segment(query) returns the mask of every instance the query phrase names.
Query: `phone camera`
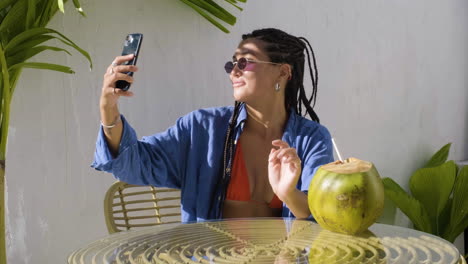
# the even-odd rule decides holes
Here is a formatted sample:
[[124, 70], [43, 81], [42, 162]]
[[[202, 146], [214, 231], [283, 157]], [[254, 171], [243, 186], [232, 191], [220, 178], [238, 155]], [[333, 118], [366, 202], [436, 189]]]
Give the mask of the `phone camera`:
[[125, 40], [125, 44], [123, 45], [127, 46], [130, 45], [133, 41], [134, 40], [132, 36], [130, 35], [128, 35]]

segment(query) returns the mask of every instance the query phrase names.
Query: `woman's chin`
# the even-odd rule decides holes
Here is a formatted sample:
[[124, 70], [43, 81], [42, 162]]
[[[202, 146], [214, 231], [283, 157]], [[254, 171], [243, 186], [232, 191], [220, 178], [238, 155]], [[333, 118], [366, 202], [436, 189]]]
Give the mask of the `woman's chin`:
[[237, 101], [241, 102], [245, 100], [246, 96], [244, 92], [240, 91], [240, 89], [234, 89], [233, 96], [235, 101]]

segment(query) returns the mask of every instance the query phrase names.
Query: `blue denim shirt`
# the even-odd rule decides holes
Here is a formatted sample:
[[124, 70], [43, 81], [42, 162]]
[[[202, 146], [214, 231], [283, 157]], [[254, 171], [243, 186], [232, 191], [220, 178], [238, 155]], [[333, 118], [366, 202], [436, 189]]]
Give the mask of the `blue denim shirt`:
[[[149, 185], [181, 189], [181, 209], [183, 222], [203, 221], [222, 218], [222, 207], [227, 187], [220, 184], [223, 173], [223, 155], [225, 138], [228, 126], [234, 107], [220, 107], [196, 110], [178, 119], [175, 124], [164, 132], [145, 137], [139, 141], [134, 130], [122, 115], [123, 132], [118, 155], [114, 158], [108, 148], [102, 127], [99, 131], [94, 158], [92, 165], [95, 169], [112, 173], [118, 180], [137, 185]], [[333, 161], [333, 152], [330, 134], [325, 127], [313, 121], [304, 118], [291, 111], [282, 139], [295, 149], [302, 162], [302, 173], [297, 185], [298, 189], [307, 193], [311, 179], [319, 166]], [[237, 140], [242, 132], [247, 117], [246, 106], [242, 104], [234, 132]], [[283, 204], [282, 217], [294, 217], [287, 206]]]

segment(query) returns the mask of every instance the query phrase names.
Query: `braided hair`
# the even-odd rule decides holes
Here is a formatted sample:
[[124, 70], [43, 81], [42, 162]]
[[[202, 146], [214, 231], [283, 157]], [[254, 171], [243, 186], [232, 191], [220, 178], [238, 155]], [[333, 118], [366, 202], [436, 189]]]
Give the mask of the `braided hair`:
[[[319, 119], [313, 108], [316, 102], [318, 77], [315, 55], [309, 41], [303, 37], [296, 37], [274, 28], [267, 28], [253, 31], [252, 33], [242, 35], [242, 42], [246, 42], [253, 39], [260, 40], [264, 43], [263, 49], [271, 62], [280, 63], [286, 63], [292, 66], [292, 78], [287, 83], [285, 90], [285, 106], [287, 110], [293, 107], [297, 114], [302, 115], [302, 107], [304, 106], [306, 110], [305, 117], [307, 113], [313, 121], [319, 122]], [[309, 99], [307, 98], [303, 82], [304, 78], [304, 72], [305, 56], [306, 54], [312, 82], [312, 93]], [[313, 67], [312, 69], [311, 58], [312, 55]]]
[[[302, 115], [302, 108], [304, 105], [306, 112], [304, 115], [308, 114], [312, 120], [319, 123], [319, 119], [313, 108], [315, 105], [317, 93], [317, 87], [318, 79], [315, 55], [309, 41], [303, 37], [296, 37], [274, 28], [267, 28], [253, 31], [252, 33], [242, 35], [242, 40], [241, 44], [254, 39], [262, 41], [262, 47], [271, 62], [280, 63], [286, 63], [292, 66], [292, 76], [285, 88], [285, 106], [286, 110], [293, 108], [297, 114]], [[228, 127], [224, 147], [224, 154], [223, 179], [230, 179], [230, 169], [234, 152], [234, 136], [235, 125], [240, 111], [241, 103], [236, 101], [233, 114]], [[303, 82], [304, 76], [305, 55], [306, 54], [312, 82], [312, 95], [307, 99]], [[311, 62], [312, 55], [313, 69]]]

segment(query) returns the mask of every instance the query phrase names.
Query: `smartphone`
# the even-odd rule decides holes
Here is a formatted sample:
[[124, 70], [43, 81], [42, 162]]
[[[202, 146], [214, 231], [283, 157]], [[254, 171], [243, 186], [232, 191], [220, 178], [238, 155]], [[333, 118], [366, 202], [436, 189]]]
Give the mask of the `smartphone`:
[[[137, 60], [138, 58], [141, 45], [143, 38], [143, 34], [139, 33], [131, 33], [133, 34], [128, 34], [125, 39], [122, 53], [123, 57], [125, 55], [134, 54], [134, 55], [133, 59], [122, 64], [123, 65], [136, 65]], [[116, 88], [123, 89], [121, 90], [127, 91], [130, 87], [131, 84], [126, 81], [122, 80], [118, 80], [116, 83]], [[133, 72], [126, 72], [125, 74], [130, 75], [128, 76], [133, 76]]]

